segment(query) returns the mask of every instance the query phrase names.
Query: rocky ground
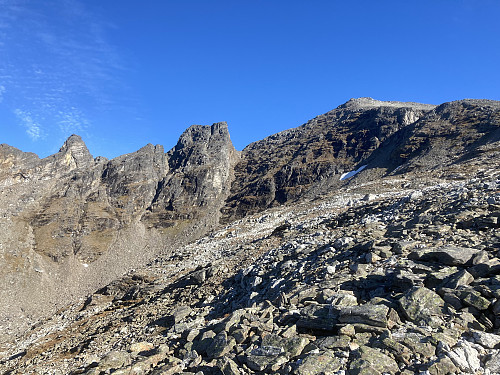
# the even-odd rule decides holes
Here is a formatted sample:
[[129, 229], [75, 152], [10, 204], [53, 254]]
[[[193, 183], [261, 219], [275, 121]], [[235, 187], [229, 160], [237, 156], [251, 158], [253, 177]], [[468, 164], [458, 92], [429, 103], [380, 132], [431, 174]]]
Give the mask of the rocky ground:
[[287, 374], [500, 374], [500, 230], [500, 171], [498, 161], [490, 160], [489, 167], [472, 166], [473, 172], [443, 176], [390, 176], [380, 181], [349, 186], [316, 200], [272, 209], [237, 221], [191, 244], [159, 257], [146, 267], [132, 271], [86, 298], [61, 310], [3, 347], [0, 356], [0, 372], [7, 374], [230, 374], [272, 373]]

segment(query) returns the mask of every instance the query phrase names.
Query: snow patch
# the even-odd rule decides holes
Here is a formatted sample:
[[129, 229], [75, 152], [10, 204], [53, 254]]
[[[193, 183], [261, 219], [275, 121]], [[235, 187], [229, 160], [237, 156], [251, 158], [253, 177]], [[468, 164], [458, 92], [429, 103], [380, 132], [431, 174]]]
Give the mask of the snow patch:
[[348, 172], [347, 173], [343, 173], [340, 177], [340, 181], [342, 181], [354, 176], [355, 175], [360, 172], [368, 166], [366, 165], [360, 166], [357, 170]]

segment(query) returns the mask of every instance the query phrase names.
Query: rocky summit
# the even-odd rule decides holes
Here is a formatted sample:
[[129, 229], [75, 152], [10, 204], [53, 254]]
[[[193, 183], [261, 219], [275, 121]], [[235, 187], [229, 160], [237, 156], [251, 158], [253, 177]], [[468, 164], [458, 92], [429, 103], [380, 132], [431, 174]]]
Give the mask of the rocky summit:
[[500, 101], [464, 100], [437, 105], [380, 101], [362, 97], [351, 101], [296, 128], [278, 133], [238, 151], [233, 148], [226, 123], [189, 127], [171, 151], [152, 145], [111, 160], [92, 156], [80, 136], [72, 135], [56, 154], [43, 159], [4, 144], [0, 146], [0, 374], [233, 374], [500, 374]]

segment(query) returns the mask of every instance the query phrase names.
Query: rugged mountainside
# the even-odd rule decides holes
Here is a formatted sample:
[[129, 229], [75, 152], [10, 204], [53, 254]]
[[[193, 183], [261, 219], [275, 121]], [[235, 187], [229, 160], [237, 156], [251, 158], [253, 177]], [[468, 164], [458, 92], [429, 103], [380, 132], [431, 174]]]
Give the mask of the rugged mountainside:
[[100, 157], [94, 159], [79, 136], [71, 136], [58, 153], [44, 159], [6, 145], [0, 145], [0, 277], [4, 286], [0, 292], [0, 368], [7, 373], [161, 374], [191, 372], [235, 374], [259, 372], [308, 374], [319, 373], [411, 373], [426, 370], [434, 374], [459, 372], [470, 373], [500, 369], [496, 330], [500, 328], [496, 287], [498, 274], [500, 181], [500, 103], [486, 100], [465, 100], [434, 106], [414, 103], [382, 102], [365, 97], [351, 101], [298, 127], [269, 137], [237, 152], [231, 144], [226, 123], [189, 127], [170, 152], [151, 145], [109, 161]]
[[306, 196], [313, 197], [341, 186], [340, 175], [366, 165], [370, 178], [381, 177], [399, 167], [399, 173], [417, 169], [425, 171], [457, 162], [459, 157], [466, 158], [475, 152], [479, 152], [480, 147], [500, 140], [500, 107], [498, 102], [483, 100], [465, 100], [434, 106], [415, 103], [383, 102], [367, 98], [351, 100], [334, 110], [317, 117], [300, 127], [279, 133], [250, 145], [243, 150], [241, 159], [236, 168], [230, 196], [223, 210], [223, 222], [229, 222], [236, 218]]
[[44, 314], [111, 281], [131, 268], [141, 265], [161, 249], [171, 248], [198, 237], [217, 225], [221, 206], [232, 177], [232, 168], [239, 157], [229, 139], [226, 123], [221, 123], [210, 126], [193, 126], [183, 134], [174, 149], [165, 154], [162, 146], [148, 145], [134, 153], [121, 156], [110, 161], [92, 157], [80, 137], [71, 135], [57, 154], [41, 160], [32, 154], [25, 153], [6, 145], [0, 145], [1, 175], [1, 224], [0, 243], [2, 252], [0, 278], [5, 286], [0, 292], [0, 320], [4, 336], [19, 323], [31, 323]]
[[231, 194], [224, 209], [224, 221], [228, 222], [236, 218], [241, 218], [250, 212], [254, 213], [301, 197], [309, 190], [317, 190], [317, 182], [327, 180], [329, 188], [340, 186], [339, 175], [354, 169], [355, 165], [361, 164], [385, 141], [404, 127], [415, 122], [426, 113], [432, 110], [434, 106], [414, 103], [382, 102], [367, 98], [353, 99], [334, 110], [317, 117], [300, 127], [279, 133], [247, 146], [243, 151], [241, 160], [236, 167], [236, 177], [231, 188]]

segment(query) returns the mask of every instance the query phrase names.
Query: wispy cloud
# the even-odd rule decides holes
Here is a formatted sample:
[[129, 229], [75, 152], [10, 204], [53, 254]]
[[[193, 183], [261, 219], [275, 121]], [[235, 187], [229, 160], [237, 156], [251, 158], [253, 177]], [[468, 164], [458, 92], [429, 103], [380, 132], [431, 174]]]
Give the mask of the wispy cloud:
[[89, 122], [82, 112], [74, 107], [70, 109], [65, 111], [59, 111], [58, 118], [58, 124], [59, 128], [63, 134], [71, 134], [80, 133], [86, 130], [90, 126]]
[[23, 0], [0, 0], [0, 95], [0, 100], [13, 111], [32, 140], [42, 139], [42, 134], [53, 135], [59, 138], [70, 133], [83, 133], [91, 128], [93, 114], [113, 109], [117, 104], [114, 99], [116, 90], [126, 94], [120, 77], [124, 70], [119, 54], [107, 40], [107, 32], [110, 26], [108, 21], [94, 12], [81, 0], [55, 0], [48, 2], [27, 2]]
[[39, 123], [34, 120], [31, 113], [18, 109], [17, 108], [14, 112], [18, 118], [25, 129], [27, 135], [34, 141], [38, 140], [42, 136], [42, 131]]

